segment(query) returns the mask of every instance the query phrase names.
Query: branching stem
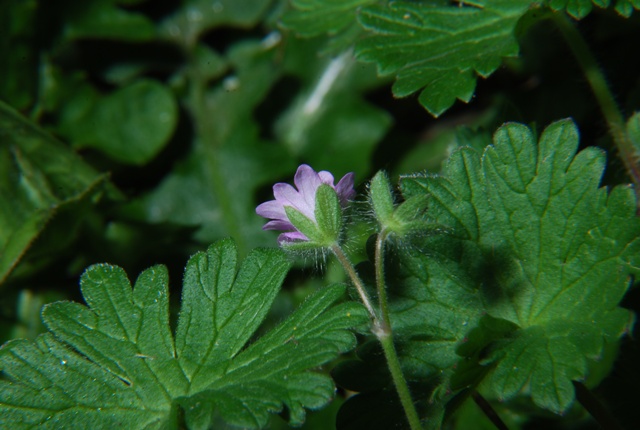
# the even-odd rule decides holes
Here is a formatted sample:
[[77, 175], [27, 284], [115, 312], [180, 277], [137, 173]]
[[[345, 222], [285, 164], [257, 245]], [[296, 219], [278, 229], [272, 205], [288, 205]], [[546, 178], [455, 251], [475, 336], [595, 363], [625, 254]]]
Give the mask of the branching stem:
[[395, 386], [406, 416], [412, 430], [421, 430], [420, 419], [412, 400], [408, 385], [404, 377], [393, 341], [393, 334], [391, 329], [385, 288], [383, 263], [384, 253], [384, 244], [387, 234], [382, 231], [378, 236], [376, 242], [376, 254], [375, 258], [376, 282], [378, 290], [379, 303], [381, 315], [379, 316], [374, 308], [361, 280], [353, 265], [338, 244], [334, 244], [331, 249], [338, 259], [354, 285], [364, 305], [367, 309], [372, 319], [372, 332], [377, 337], [381, 344], [393, 382]]
[[604, 76], [587, 44], [572, 22], [564, 13], [553, 13], [552, 18], [562, 34], [581, 67], [598, 103], [609, 128], [609, 132], [617, 148], [620, 157], [635, 186], [636, 196], [640, 194], [640, 167], [637, 162], [634, 147], [626, 132], [624, 117], [617, 104]]

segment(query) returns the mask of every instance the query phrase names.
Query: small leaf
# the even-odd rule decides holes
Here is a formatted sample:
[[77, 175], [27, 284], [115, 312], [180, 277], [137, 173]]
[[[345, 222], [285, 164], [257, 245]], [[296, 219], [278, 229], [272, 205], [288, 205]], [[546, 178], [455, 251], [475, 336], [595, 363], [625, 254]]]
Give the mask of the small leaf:
[[92, 266], [82, 275], [81, 286], [87, 306], [69, 302], [58, 302], [44, 307], [43, 319], [50, 332], [38, 337], [35, 342], [14, 340], [0, 348], [0, 364], [4, 377], [0, 382], [0, 415], [8, 422], [47, 428], [183, 428], [178, 407], [183, 407], [185, 422], [189, 428], [209, 427], [215, 414], [219, 414], [230, 424], [247, 428], [265, 427], [270, 414], [287, 407], [292, 424], [299, 425], [304, 421], [305, 409], [323, 407], [335, 393], [333, 383], [327, 375], [311, 371], [353, 347], [356, 341], [349, 329], [363, 326], [368, 320], [364, 307], [354, 303], [333, 304], [346, 292], [343, 286], [327, 287], [311, 297], [284, 322], [251, 345], [246, 345], [264, 318], [289, 268], [286, 256], [278, 249], [255, 250], [237, 268], [237, 251], [232, 241], [224, 240], [212, 245], [205, 253], [199, 253], [190, 259], [185, 274], [182, 303], [175, 338], [170, 330], [167, 270], [162, 265], [151, 268], [141, 273], [132, 289], [123, 269], [105, 264]]
[[114, 159], [124, 163], [140, 165], [149, 162], [168, 142], [172, 135], [177, 122], [177, 104], [171, 92], [165, 87], [157, 82], [149, 80], [139, 80], [133, 84], [118, 90], [103, 98], [95, 96], [93, 104], [82, 108], [88, 102], [84, 91], [80, 92], [63, 113], [60, 129], [77, 147], [92, 147], [98, 149]]

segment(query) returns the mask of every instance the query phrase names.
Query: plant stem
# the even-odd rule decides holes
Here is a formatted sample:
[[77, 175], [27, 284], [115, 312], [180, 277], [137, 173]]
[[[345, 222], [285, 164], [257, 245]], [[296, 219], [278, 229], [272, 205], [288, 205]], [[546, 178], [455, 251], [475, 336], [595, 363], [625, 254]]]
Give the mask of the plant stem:
[[562, 13], [553, 13], [552, 17], [581, 67], [598, 103], [609, 128], [609, 132], [616, 146], [620, 156], [629, 175], [635, 184], [636, 196], [640, 194], [640, 167], [636, 161], [634, 146], [627, 134], [624, 117], [618, 106], [605, 78], [588, 46], [577, 29], [566, 15]]
[[408, 385], [404, 377], [393, 341], [393, 337], [390, 323], [384, 282], [383, 261], [384, 241], [386, 237], [386, 233], [381, 232], [377, 238], [375, 263], [376, 269], [376, 280], [382, 315], [382, 320], [377, 314], [365, 289], [362, 281], [359, 277], [353, 265], [338, 244], [334, 244], [331, 249], [340, 262], [356, 288], [373, 321], [372, 331], [376, 336], [381, 344], [391, 376], [411, 429], [412, 430], [421, 430], [420, 419], [412, 400]]
[[412, 430], [421, 430], [421, 426], [420, 419], [416, 410], [406, 381], [402, 372], [400, 364], [394, 344], [391, 330], [376, 334], [382, 346], [392, 378], [411, 429]]
[[377, 235], [375, 247], [375, 272], [378, 297], [381, 314], [384, 326], [391, 332], [390, 327], [391, 327], [388, 306], [385, 284], [384, 271], [384, 259], [385, 243], [388, 235], [387, 231], [384, 229]]
[[374, 327], [378, 320], [377, 314], [365, 289], [362, 281], [355, 270], [354, 266], [338, 244], [336, 243], [331, 248], [331, 250], [338, 259], [341, 264], [354, 285], [363, 303], [370, 315], [374, 323]]
[[502, 420], [497, 413], [490, 404], [478, 391], [474, 390], [471, 395], [473, 399], [476, 404], [483, 412], [494, 425], [500, 430], [508, 430], [507, 426]]

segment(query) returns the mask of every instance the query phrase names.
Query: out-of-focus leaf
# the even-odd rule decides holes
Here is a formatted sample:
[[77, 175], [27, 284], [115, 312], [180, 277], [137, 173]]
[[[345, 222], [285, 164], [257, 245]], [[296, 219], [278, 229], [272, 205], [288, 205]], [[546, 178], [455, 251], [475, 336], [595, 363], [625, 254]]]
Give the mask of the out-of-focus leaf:
[[148, 162], [161, 150], [171, 137], [177, 122], [177, 105], [172, 94], [166, 87], [155, 81], [147, 80], [139, 80], [134, 83], [118, 90], [104, 97], [100, 97], [96, 92], [88, 88], [73, 97], [62, 113], [59, 130], [71, 140], [76, 147], [93, 147], [105, 153], [113, 159], [124, 163], [140, 165]]
[[23, 118], [8, 106], [0, 102], [0, 173], [2, 177], [0, 184], [0, 281], [4, 280], [48, 222], [60, 207], [77, 201], [98, 192], [98, 185], [106, 179], [83, 162], [80, 158], [61, 143]]
[[250, 27], [256, 24], [271, 4], [271, 0], [185, 0], [177, 11], [163, 22], [161, 31], [171, 38], [189, 41], [195, 41], [202, 32], [212, 29], [222, 25], [236, 27]]
[[143, 41], [151, 39], [155, 34], [155, 28], [153, 22], [143, 15], [120, 8], [115, 0], [88, 0], [84, 1], [67, 1], [63, 4], [62, 13], [65, 18], [65, 36], [70, 39], [93, 38], [99, 38], [134, 41]]
[[197, 226], [196, 239], [206, 242], [230, 235], [235, 238], [242, 253], [255, 246], [273, 244], [269, 235], [259, 233], [263, 221], [255, 213], [254, 193], [260, 186], [274, 182], [295, 169], [295, 164], [284, 147], [258, 138], [258, 129], [253, 118], [253, 110], [266, 94], [279, 74], [274, 59], [274, 52], [257, 40], [235, 45], [226, 56], [231, 68], [229, 75], [210, 88], [201, 82], [205, 87], [199, 106], [192, 107], [199, 122], [198, 136], [193, 149], [186, 159], [179, 162], [154, 191], [133, 204], [128, 210], [136, 216], [154, 223], [169, 222], [180, 225]]
[[615, 7], [615, 10], [621, 15], [625, 17], [629, 17], [634, 10], [640, 10], [640, 0], [617, 0]]
[[373, 83], [368, 75], [368, 71], [356, 65], [350, 49], [334, 58], [324, 58], [315, 61], [315, 67], [307, 70], [308, 64], [292, 64], [292, 71], [301, 75], [304, 85], [298, 96], [280, 118], [276, 125], [277, 136], [287, 145], [294, 154], [305, 160], [314, 160], [315, 166], [334, 172], [337, 176], [350, 171], [355, 172], [357, 177], [363, 177], [369, 173], [370, 157], [376, 145], [382, 138], [391, 125], [391, 118], [387, 113], [364, 101], [357, 93], [363, 89], [364, 82]]

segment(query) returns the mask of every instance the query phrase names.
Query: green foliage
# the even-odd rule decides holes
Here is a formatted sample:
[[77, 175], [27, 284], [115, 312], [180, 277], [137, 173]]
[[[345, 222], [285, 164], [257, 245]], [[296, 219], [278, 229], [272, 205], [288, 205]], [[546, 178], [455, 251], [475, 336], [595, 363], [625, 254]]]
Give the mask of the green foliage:
[[[172, 94], [163, 86], [155, 81], [139, 80], [131, 85], [122, 88], [105, 97], [101, 97], [89, 88], [85, 91], [81, 91], [72, 99], [67, 102], [61, 114], [59, 132], [73, 142], [76, 147], [92, 147], [100, 150], [112, 158], [123, 163], [140, 165], [148, 163], [160, 152], [174, 132], [177, 120], [177, 106]], [[118, 124], [117, 128], [111, 125]]]
[[288, 408], [290, 423], [298, 425], [304, 421], [304, 408], [319, 408], [334, 396], [334, 385], [325, 374], [310, 371], [354, 346], [354, 337], [347, 329], [367, 323], [367, 316], [361, 306], [349, 303], [328, 308], [345, 293], [341, 286], [328, 287], [310, 298], [288, 319], [249, 346], [245, 345], [263, 320], [288, 270], [288, 262], [278, 250], [256, 250], [247, 257], [238, 270], [236, 248], [232, 241], [225, 239], [192, 257], [186, 267], [181, 308], [174, 338], [169, 325], [168, 275], [163, 265], [150, 268], [139, 275], [133, 290], [122, 268], [102, 264], [89, 267], [82, 277], [81, 288], [88, 307], [72, 302], [58, 302], [46, 306], [42, 317], [50, 332], [37, 338], [35, 342], [16, 340], [5, 345], [0, 352], [3, 373], [9, 379], [2, 382], [0, 409], [3, 427], [11, 423], [21, 428], [37, 426], [44, 428], [77, 427], [109, 428], [117, 424], [131, 428], [178, 428], [180, 407], [189, 428], [207, 428], [216, 413], [229, 423], [250, 428], [264, 427], [270, 413]]
[[294, 9], [285, 14], [282, 19], [282, 24], [288, 28], [303, 36], [317, 36], [326, 33], [334, 35], [346, 27], [354, 25], [355, 18], [357, 10], [361, 7], [375, 3], [375, 0], [292, 0], [291, 5]]
[[[271, 197], [272, 184], [289, 180], [301, 162], [340, 176], [353, 171], [360, 196], [341, 212], [333, 194], [319, 191], [316, 218], [328, 233], [321, 233], [309, 219], [293, 222], [321, 240], [338, 235], [348, 261], [371, 260], [355, 266], [375, 306], [385, 283], [395, 342], [414, 402], [426, 428], [492, 428], [472, 397], [485, 396], [510, 429], [546, 427], [556, 411], [562, 426], [591, 428], [580, 398], [574, 403], [573, 382], [582, 380], [625, 424], [638, 422], [634, 394], [640, 381], [633, 364], [638, 352], [632, 325], [640, 306], [628, 276], [637, 276], [639, 231], [632, 190], [639, 188], [640, 106], [638, 39], [637, 0], [459, 1], [271, 0], [0, 0], [0, 217], [0, 332], [9, 341], [0, 351], [2, 394], [9, 411], [0, 413], [0, 427], [28, 425], [24, 417], [43, 427], [194, 427], [283, 427], [388, 429], [406, 422], [383, 352], [372, 334], [385, 333], [379, 320], [361, 341], [354, 360], [335, 359], [356, 344], [347, 328], [365, 326], [364, 310], [353, 304], [332, 305], [343, 293], [344, 272], [312, 242], [297, 242], [288, 254], [303, 251], [284, 287], [278, 288], [288, 264], [277, 249], [250, 251], [258, 246], [277, 247], [274, 232], [262, 232], [255, 206]], [[577, 49], [558, 32], [558, 22], [583, 35], [595, 58], [583, 77]], [[188, 262], [184, 286], [167, 282], [166, 271], [179, 272], [189, 257], [214, 241], [230, 236]], [[66, 302], [46, 305], [42, 323], [39, 307], [54, 300], [75, 299], [77, 280], [88, 265], [81, 282], [87, 306]], [[336, 364], [335, 383], [359, 394], [344, 398], [324, 372]], [[580, 153], [575, 125], [566, 121], [551, 125], [539, 138], [537, 132], [558, 119], [571, 117], [582, 132]], [[595, 98], [590, 87], [599, 65], [604, 75]], [[335, 397], [330, 407], [305, 419], [305, 411], [321, 408]], [[132, 289], [124, 273], [142, 273]], [[628, 144], [627, 154], [612, 145], [621, 139]], [[385, 242], [370, 237], [383, 229]], [[614, 94], [603, 106], [602, 91]], [[399, 175], [401, 194], [392, 184]]]
[[513, 33], [518, 20], [527, 9], [526, 1], [488, 1], [482, 8], [468, 7], [431, 7], [422, 3], [394, 2], [387, 5], [373, 6], [363, 9], [359, 16], [359, 22], [369, 32], [369, 36], [357, 44], [356, 55], [361, 60], [375, 62], [381, 75], [395, 74], [397, 79], [393, 87], [393, 94], [398, 97], [405, 97], [422, 88], [419, 100], [424, 107], [436, 117], [452, 106], [456, 98], [468, 102], [474, 94], [476, 75], [487, 77], [499, 67], [503, 57], [518, 55], [518, 47]]
[[[551, 8], [555, 10], [566, 10], [568, 14], [577, 19], [583, 18], [593, 10], [593, 6], [596, 6], [600, 8], [607, 8], [612, 2], [609, 0], [550, 0], [548, 3]], [[615, 5], [615, 9], [621, 16], [629, 17], [634, 9], [640, 9], [640, 3], [636, 0], [616, 0]]]
[[[481, 342], [475, 349], [477, 365], [490, 370], [486, 386], [496, 398], [509, 399], [519, 395], [530, 396], [538, 406], [557, 412], [565, 412], [575, 398], [571, 380], [583, 380], [589, 376], [589, 367], [603, 355], [606, 346], [616, 342], [630, 327], [632, 315], [618, 305], [629, 285], [629, 276], [637, 273], [640, 224], [635, 215], [635, 200], [631, 188], [620, 186], [610, 191], [598, 187], [605, 160], [601, 151], [590, 147], [575, 155], [578, 144], [577, 130], [569, 120], [550, 125], [542, 135], [538, 147], [530, 130], [518, 124], [507, 124], [496, 133], [493, 146], [487, 148], [482, 158], [472, 149], [461, 149], [451, 157], [441, 177], [407, 177], [401, 183], [406, 197], [426, 192], [432, 197], [428, 217], [452, 229], [450, 234], [420, 243], [427, 256], [402, 254], [398, 275], [405, 280], [399, 287], [404, 299], [396, 303], [395, 322], [408, 339], [420, 333], [430, 333], [429, 340], [409, 342], [405, 350], [408, 367], [417, 374], [424, 373], [425, 367], [416, 368], [417, 360], [430, 365], [432, 369], [450, 368], [460, 360], [458, 353], [470, 328], [477, 326], [483, 313], [514, 326], [497, 338]], [[433, 315], [424, 324], [417, 315]]]
[[[92, 198], [100, 193], [106, 177], [95, 170], [69, 149], [44, 131], [28, 122], [10, 107], [0, 101], [0, 169], [5, 177], [0, 183], [0, 244], [0, 281], [5, 279], [56, 212]], [[71, 171], [74, 175], [66, 175]]]

